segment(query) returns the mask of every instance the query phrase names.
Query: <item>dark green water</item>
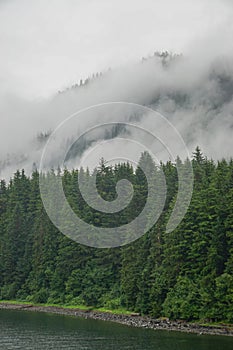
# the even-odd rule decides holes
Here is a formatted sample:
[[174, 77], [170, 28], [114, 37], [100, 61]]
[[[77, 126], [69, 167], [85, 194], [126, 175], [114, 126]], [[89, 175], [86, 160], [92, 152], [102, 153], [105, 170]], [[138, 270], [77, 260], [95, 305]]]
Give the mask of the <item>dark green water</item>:
[[80, 319], [66, 316], [54, 315], [39, 313], [5, 310], [0, 310], [0, 349], [37, 349], [44, 350], [51, 349], [58, 350], [62, 349], [97, 350], [124, 350], [128, 349], [137, 350], [207, 350], [233, 350], [233, 338], [229, 337], [205, 336], [190, 335], [176, 332], [172, 332], [145, 330], [133, 328], [108, 322]]

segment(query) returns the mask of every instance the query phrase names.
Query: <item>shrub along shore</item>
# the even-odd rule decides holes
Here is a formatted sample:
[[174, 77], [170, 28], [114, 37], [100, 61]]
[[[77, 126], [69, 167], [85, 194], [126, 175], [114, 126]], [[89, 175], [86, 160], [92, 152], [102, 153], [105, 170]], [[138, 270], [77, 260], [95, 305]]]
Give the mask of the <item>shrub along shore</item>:
[[94, 309], [83, 306], [78, 307], [72, 306], [68, 306], [35, 304], [15, 301], [0, 301], [0, 309], [13, 310], [49, 313], [91, 319], [105, 321], [114, 322], [129, 326], [147, 329], [173, 331], [179, 331], [187, 333], [192, 333], [200, 335], [216, 335], [233, 336], [233, 325], [220, 323], [216, 324], [191, 323], [181, 320], [170, 320], [167, 318], [161, 318], [157, 319], [148, 317], [141, 316], [138, 314], [127, 311], [111, 310], [106, 311], [97, 309]]

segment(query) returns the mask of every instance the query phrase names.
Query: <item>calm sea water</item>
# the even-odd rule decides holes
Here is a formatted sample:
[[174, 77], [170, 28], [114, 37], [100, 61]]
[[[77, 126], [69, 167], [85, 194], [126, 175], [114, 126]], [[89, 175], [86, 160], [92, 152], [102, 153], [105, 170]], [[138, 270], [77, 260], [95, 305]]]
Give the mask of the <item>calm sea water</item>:
[[133, 350], [216, 350], [233, 350], [233, 338], [229, 337], [191, 335], [175, 332], [145, 330], [133, 328], [109, 322], [82, 319], [66, 316], [55, 315], [22, 311], [0, 310], [0, 349], [22, 349], [26, 350], [31, 349], [37, 349], [44, 350], [51, 349], [58, 350], [62, 349], [97, 350], [124, 350], [128, 349]]

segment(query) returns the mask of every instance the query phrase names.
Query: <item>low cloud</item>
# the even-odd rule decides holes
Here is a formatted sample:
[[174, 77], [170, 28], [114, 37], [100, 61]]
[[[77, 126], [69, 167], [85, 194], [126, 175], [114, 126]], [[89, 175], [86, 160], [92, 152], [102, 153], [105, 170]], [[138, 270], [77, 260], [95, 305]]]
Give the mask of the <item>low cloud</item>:
[[[205, 154], [216, 159], [232, 156], [233, 106], [233, 49], [231, 44], [233, 29], [231, 22], [233, 7], [230, 1], [196, 2], [188, 13], [187, 8], [189, 1], [181, 1], [177, 9], [173, 2], [166, 0], [163, 5], [158, 1], [146, 1], [143, 8], [138, 2], [126, 1], [125, 7], [117, 6], [118, 25], [109, 23], [115, 19], [110, 15], [112, 8], [105, 0], [98, 10], [92, 1], [78, 2], [51, 1], [49, 6], [42, 2], [33, 5], [31, 16], [26, 11], [29, 2], [25, 0], [21, 2], [9, 1], [0, 3], [1, 40], [3, 52], [1, 56], [0, 111], [1, 119], [0, 142], [0, 177], [10, 177], [17, 168], [25, 168], [29, 173], [35, 162], [38, 166], [46, 137], [67, 117], [81, 109], [96, 104], [114, 101], [132, 102], [153, 108], [161, 113], [178, 129], [191, 152], [198, 145], [202, 148]], [[89, 76], [91, 72], [102, 70], [104, 73], [82, 85], [65, 90], [67, 86], [77, 83], [81, 77]], [[161, 50], [168, 48], [184, 55], [161, 57], [153, 54], [153, 50]], [[77, 26], [75, 15], [68, 20], [71, 13], [77, 13], [77, 2], [80, 6], [79, 24]], [[153, 23], [152, 19], [157, 9], [161, 9], [161, 18]], [[91, 122], [87, 119], [79, 128], [85, 130]], [[148, 53], [150, 57], [139, 62], [137, 60]], [[133, 10], [136, 20], [129, 17]], [[160, 130], [165, 135], [167, 130]], [[61, 94], [57, 90], [64, 90]]]

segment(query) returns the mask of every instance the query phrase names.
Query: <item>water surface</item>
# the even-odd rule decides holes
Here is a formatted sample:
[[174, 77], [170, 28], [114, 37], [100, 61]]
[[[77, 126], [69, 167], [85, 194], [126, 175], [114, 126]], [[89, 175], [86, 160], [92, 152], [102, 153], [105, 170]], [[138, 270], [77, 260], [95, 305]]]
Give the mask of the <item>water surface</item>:
[[193, 335], [176, 332], [145, 330], [143, 329], [134, 328], [110, 322], [83, 319], [68, 316], [49, 314], [27, 311], [0, 310], [0, 349], [22, 349], [26, 350], [31, 349], [37, 349], [44, 350], [51, 349], [58, 350], [62, 349], [97, 350], [124, 350], [128, 349], [133, 350], [233, 350], [233, 337]]

